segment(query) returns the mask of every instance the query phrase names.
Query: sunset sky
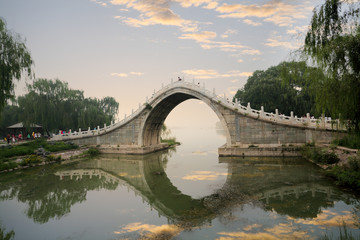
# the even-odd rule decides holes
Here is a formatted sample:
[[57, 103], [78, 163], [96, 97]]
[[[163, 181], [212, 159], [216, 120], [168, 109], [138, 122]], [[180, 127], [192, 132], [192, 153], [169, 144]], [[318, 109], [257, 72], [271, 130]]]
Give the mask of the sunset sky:
[[[291, 59], [290, 53], [298, 48], [303, 43], [304, 35], [312, 17], [312, 9], [325, 1], [281, 0], [113, 0], [0, 0], [0, 16], [6, 20], [8, 28], [20, 34], [25, 39], [35, 63], [34, 69], [37, 78], [59, 79], [69, 83], [70, 88], [83, 90], [86, 97], [96, 97], [113, 96], [119, 103], [119, 118], [128, 114], [156, 90], [179, 76], [189, 81], [204, 82], [209, 91], [215, 88], [218, 94], [226, 93], [231, 98], [245, 83], [254, 70], [264, 70], [283, 61]], [[174, 118], [180, 119], [181, 111], [188, 111], [186, 115], [199, 114], [207, 120], [206, 113], [201, 113], [203, 106], [197, 107], [201, 103], [191, 102], [180, 107]], [[16, 90], [17, 94], [24, 94], [24, 82], [19, 82]]]

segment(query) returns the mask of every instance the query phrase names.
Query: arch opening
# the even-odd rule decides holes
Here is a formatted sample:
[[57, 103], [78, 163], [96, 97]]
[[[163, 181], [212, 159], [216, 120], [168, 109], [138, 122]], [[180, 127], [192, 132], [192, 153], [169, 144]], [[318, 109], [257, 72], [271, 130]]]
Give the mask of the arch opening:
[[188, 91], [185, 93], [178, 89], [170, 93], [165, 93], [166, 97], [162, 97], [161, 99], [156, 99], [152, 105], [153, 107], [146, 117], [141, 128], [142, 132], [139, 136], [139, 143], [143, 146], [147, 146], [156, 145], [160, 144], [161, 138], [161, 129], [166, 119], [172, 110], [177, 106], [183, 102], [190, 99], [196, 99], [201, 101], [208, 105], [214, 112], [217, 116], [225, 130], [226, 140], [227, 145], [231, 144], [230, 134], [224, 117], [219, 110], [212, 101], [208, 98], [196, 92], [189, 93]]

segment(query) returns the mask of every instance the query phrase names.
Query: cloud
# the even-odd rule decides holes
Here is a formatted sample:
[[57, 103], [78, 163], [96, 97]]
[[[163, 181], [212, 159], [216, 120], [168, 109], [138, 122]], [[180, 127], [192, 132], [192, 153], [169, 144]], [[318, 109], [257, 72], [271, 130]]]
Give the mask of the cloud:
[[216, 70], [210, 69], [192, 69], [190, 70], [184, 70], [182, 71], [183, 73], [191, 76], [198, 79], [208, 79], [219, 78], [238, 77], [247, 77], [252, 75], [252, 72], [243, 72], [235, 70], [220, 74]]
[[144, 73], [140, 72], [130, 72], [130, 74], [140, 76], [144, 75]]
[[240, 63], [244, 62], [244, 60], [242, 59], [238, 59], [237, 62]]
[[240, 54], [245, 55], [260, 55], [262, 54], [261, 51], [253, 49], [244, 49], [246, 50], [242, 50], [240, 53]]
[[100, 1], [94, 0], [90, 0], [90, 1], [100, 5], [100, 6], [107, 7], [107, 3]]
[[135, 222], [127, 225], [120, 231], [114, 231], [115, 234], [121, 234], [139, 231], [141, 233], [142, 237], [141, 239], [157, 239], [162, 237], [163, 236], [174, 237], [180, 233], [183, 229], [175, 225], [170, 225], [166, 224], [159, 226], [147, 224], [143, 224], [139, 222]]
[[145, 74], [141, 72], [130, 72], [128, 73], [111, 73], [111, 76], [120, 77], [129, 77], [127, 76], [132, 75], [141, 76]]
[[259, 26], [263, 24], [259, 22], [255, 22], [249, 19], [244, 19], [243, 22], [249, 25], [255, 26]]
[[237, 34], [237, 30], [233, 29], [228, 29], [228, 30], [224, 32], [225, 33], [221, 35], [221, 38], [227, 38], [231, 35]]
[[[133, 17], [129, 17], [119, 18], [126, 24], [133, 27], [140, 27], [154, 25], [176, 26], [181, 28], [182, 31], [187, 32], [194, 32], [198, 31], [198, 27], [196, 22], [189, 20], [182, 19], [179, 15], [173, 12], [170, 8], [170, 1], [166, 0], [113, 0], [109, 2], [114, 5], [123, 5], [130, 9], [135, 10], [139, 12], [139, 16], [135, 18]], [[196, 0], [189, 0], [187, 4], [195, 4]]]
[[[252, 4], [248, 5], [240, 4], [229, 4], [225, 3], [217, 7], [216, 11], [222, 14], [218, 17], [225, 18], [240, 18], [253, 17], [264, 18], [265, 21], [272, 22], [277, 25], [282, 26], [286, 26], [292, 24], [294, 21], [294, 19], [298, 19], [305, 18], [309, 13], [309, 6], [306, 6], [304, 3], [300, 4], [291, 4], [287, 2], [280, 0], [271, 0], [266, 3], [262, 4]], [[259, 24], [248, 20], [245, 23], [252, 25], [252, 23]]]
[[307, 30], [308, 30], [309, 26], [305, 25], [306, 26], [297, 26], [287, 30], [287, 34], [294, 35], [303, 34], [304, 36]]
[[215, 180], [220, 176], [227, 176], [228, 174], [229, 173], [225, 173], [210, 171], [194, 171], [193, 174], [187, 175], [181, 178], [184, 180], [197, 181], [210, 180]]
[[307, 233], [306, 231], [302, 231], [298, 229], [290, 224], [285, 223], [281, 223], [271, 228], [266, 228], [264, 232], [257, 231], [257, 233], [249, 232], [245, 232], [246, 231], [250, 231], [254, 228], [258, 228], [262, 226], [255, 224], [244, 228], [244, 232], [221, 232], [217, 233], [222, 236], [216, 240], [221, 240], [226, 239], [228, 240], [233, 239], [245, 239], [260, 240], [265, 239], [269, 240], [288, 239], [312, 239]]
[[190, 39], [194, 40], [198, 42], [201, 42], [210, 43], [209, 39], [212, 39], [216, 37], [218, 35], [215, 32], [205, 31], [199, 33], [183, 34], [178, 38], [183, 39]]
[[174, 2], [179, 2], [182, 7], [187, 8], [193, 6], [197, 7], [201, 5], [206, 4], [205, 8], [215, 8], [217, 6], [217, 2], [212, 0], [174, 0]]
[[267, 42], [263, 44], [270, 47], [282, 47], [290, 49], [295, 49], [299, 48], [300, 44], [295, 44], [291, 42], [287, 41], [284, 41], [282, 38], [282, 36], [274, 36], [266, 40]]
[[111, 76], [122, 77], [128, 77], [128, 74], [124, 73], [111, 73]]

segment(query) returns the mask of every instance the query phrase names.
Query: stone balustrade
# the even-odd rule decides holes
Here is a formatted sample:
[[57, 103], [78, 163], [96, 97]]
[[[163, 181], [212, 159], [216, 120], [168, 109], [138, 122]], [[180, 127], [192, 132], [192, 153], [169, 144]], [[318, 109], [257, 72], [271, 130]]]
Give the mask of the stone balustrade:
[[65, 140], [64, 137], [70, 140], [75, 138], [98, 135], [111, 131], [128, 123], [134, 119], [139, 114], [146, 109], [147, 105], [151, 105], [155, 100], [162, 97], [167, 91], [178, 88], [183, 88], [192, 90], [197, 92], [217, 103], [231, 110], [251, 118], [258, 119], [269, 122], [273, 122], [278, 124], [299, 127], [312, 129], [333, 130], [345, 130], [344, 126], [341, 126], [339, 120], [331, 120], [323, 116], [318, 119], [311, 118], [309, 113], [304, 117], [296, 117], [292, 111], [289, 117], [279, 113], [278, 109], [275, 109], [275, 113], [265, 112], [262, 106], [260, 110], [252, 109], [250, 103], [245, 106], [241, 105], [238, 101], [234, 102], [227, 98], [225, 94], [222, 96], [217, 95], [215, 89], [212, 91], [207, 90], [204, 82], [201, 87], [199, 83], [187, 82], [183, 79], [180, 81], [175, 81], [171, 80], [171, 83], [164, 86], [162, 83], [162, 87], [159, 91], [154, 91], [151, 97], [146, 97], [146, 101], [144, 104], [140, 104], [137, 110], [132, 109], [131, 115], [127, 116], [126, 113], [122, 120], [115, 122], [113, 121], [108, 127], [105, 122], [103, 129], [97, 126], [97, 128], [91, 131], [90, 126], [87, 131], [82, 131], [80, 127], [79, 132], [72, 132], [70, 131], [66, 133], [55, 135], [53, 136], [52, 140]]

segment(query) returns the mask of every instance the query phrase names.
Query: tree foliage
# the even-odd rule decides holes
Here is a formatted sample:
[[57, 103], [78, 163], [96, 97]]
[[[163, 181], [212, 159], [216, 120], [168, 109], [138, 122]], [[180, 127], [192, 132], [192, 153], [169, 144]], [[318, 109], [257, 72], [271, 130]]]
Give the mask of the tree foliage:
[[[264, 71], [260, 70], [255, 71], [252, 76], [248, 78], [247, 82], [243, 88], [237, 91], [236, 95], [234, 96], [241, 104], [246, 106], [249, 101], [252, 109], [260, 109], [263, 105], [266, 112], [274, 112], [276, 108], [281, 113], [289, 115], [292, 110], [297, 116], [303, 116], [307, 113], [315, 114], [314, 99], [310, 88], [305, 80], [309, 73], [317, 71], [316, 69], [308, 67], [305, 62], [283, 62], [276, 66], [273, 66]], [[285, 77], [290, 80], [284, 84], [281, 79]]]
[[317, 91], [317, 106], [324, 111], [329, 111], [332, 116], [338, 117], [340, 114], [343, 119], [351, 120], [353, 128], [359, 129], [360, 115], [360, 2], [356, 1], [326, 0], [324, 4], [314, 10], [310, 26], [306, 36], [303, 52], [311, 62], [322, 69], [326, 75], [326, 79], [314, 79], [310, 82]]
[[[41, 125], [47, 130], [53, 132], [60, 130], [77, 130], [81, 128], [86, 131], [88, 127], [102, 126], [105, 122], [108, 126], [114, 120], [118, 110], [118, 104], [114, 98], [110, 97], [106, 97], [102, 99], [90, 98], [84, 98], [83, 91], [70, 89], [67, 83], [59, 80], [37, 79], [31, 84], [27, 84], [28, 93], [23, 96], [19, 95], [17, 105], [6, 106], [6, 115], [8, 119], [2, 119], [1, 126], [3, 126], [5, 121], [7, 125], [5, 127], [18, 121], [22, 121], [27, 127], [32, 123], [36, 123]], [[15, 122], [16, 115], [18, 118]], [[8, 122], [11, 118], [11, 123]]]
[[19, 80], [24, 72], [30, 77], [32, 72], [31, 68], [33, 61], [30, 54], [20, 36], [9, 31], [6, 27], [4, 20], [0, 18], [0, 117], [6, 103], [8, 99], [12, 98], [14, 94], [14, 79]]

